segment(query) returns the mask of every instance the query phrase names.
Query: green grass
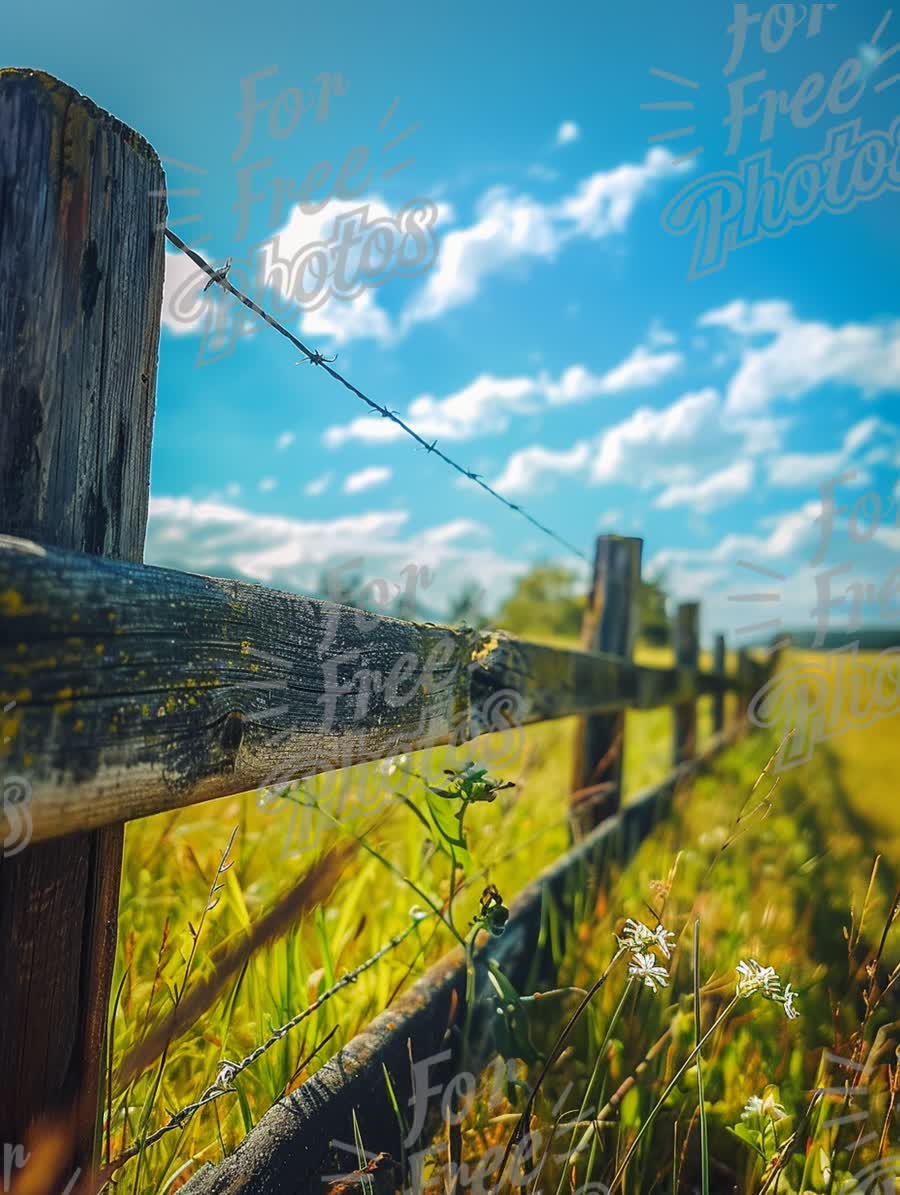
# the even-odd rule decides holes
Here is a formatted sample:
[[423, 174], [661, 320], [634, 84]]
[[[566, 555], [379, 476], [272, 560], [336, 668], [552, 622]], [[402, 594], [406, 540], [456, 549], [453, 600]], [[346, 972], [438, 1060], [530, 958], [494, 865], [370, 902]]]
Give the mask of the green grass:
[[[226, 1060], [236, 1062], [411, 923], [410, 907], [447, 900], [449, 865], [415, 815], [391, 794], [401, 782], [415, 795], [417, 781], [370, 765], [350, 770], [340, 828], [319, 815], [300, 826], [302, 810], [286, 801], [262, 810], [252, 794], [135, 822], [127, 828], [116, 983], [122, 986], [114, 1017], [113, 1076], [171, 1010], [195, 945], [189, 992], [211, 979], [222, 956], [239, 949], [253, 923], [304, 878], [319, 874], [334, 890], [237, 970], [217, 1001], [133, 1082], [114, 1081], [109, 1153], [115, 1159], [205, 1090]], [[701, 979], [725, 978], [741, 955], [755, 954], [787, 973], [803, 996], [804, 1018], [788, 1025], [769, 1004], [735, 1020], [703, 1057], [714, 1192], [724, 1170], [753, 1176], [746, 1146], [728, 1133], [747, 1098], [776, 1083], [786, 1108], [799, 1109], [823, 1047], [849, 1046], [852, 1026], [859, 1023], [858, 991], [841, 989], [851, 903], [859, 912], [875, 849], [885, 854], [863, 929], [875, 934], [887, 887], [900, 862], [900, 816], [892, 789], [899, 729], [896, 718], [834, 741], [781, 783], [769, 816], [709, 865], [767, 756], [762, 736], [729, 753], [714, 773], [679, 800], [676, 817], [652, 837], [630, 867], [600, 887], [591, 917], [575, 928], [561, 966], [568, 982], [590, 984], [611, 953], [612, 929], [624, 916], [646, 916], [645, 903], [675, 867], [669, 907], [679, 929], [701, 917]], [[432, 918], [418, 923], [401, 945], [308, 1017], [237, 1080], [237, 1088], [119, 1169], [119, 1190], [137, 1193], [173, 1191], [198, 1165], [232, 1150], [275, 1099], [310, 1075], [454, 942], [451, 932]], [[434, 777], [473, 758], [517, 786], [466, 815], [473, 859], [463, 889], [453, 898], [456, 927], [464, 934], [488, 880], [509, 899], [567, 845], [566, 817], [574, 722], [565, 720], [408, 760], [407, 767]], [[688, 948], [679, 954], [675, 1006], [641, 992], [628, 1003], [601, 1070], [607, 1096], [671, 1020], [679, 1050], [694, 1034]], [[686, 1184], [696, 1155], [696, 1077], [694, 1073], [637, 1152], [627, 1191], [647, 1191], [652, 1167], [673, 1156], [672, 1125], [680, 1119]], [[628, 794], [662, 777], [671, 765], [671, 717], [667, 710], [628, 715], [624, 780]], [[655, 1071], [625, 1099], [613, 1138], [594, 1149], [608, 1178], [608, 1157], [647, 1112], [657, 1080]], [[611, 985], [599, 1002], [570, 1078], [583, 1081], [618, 989]], [[233, 864], [195, 942], [221, 854], [236, 827]], [[510, 1124], [496, 1119], [468, 1128], [468, 1145], [495, 1141]], [[327, 874], [329, 850], [342, 842], [355, 852], [336, 875]], [[320, 801], [333, 801], [335, 777], [321, 777], [304, 790]], [[709, 702], [700, 702], [700, 742], [710, 729]], [[671, 1068], [675, 1056], [663, 1051], [657, 1065]], [[559, 1026], [536, 1028], [547, 1040]]]

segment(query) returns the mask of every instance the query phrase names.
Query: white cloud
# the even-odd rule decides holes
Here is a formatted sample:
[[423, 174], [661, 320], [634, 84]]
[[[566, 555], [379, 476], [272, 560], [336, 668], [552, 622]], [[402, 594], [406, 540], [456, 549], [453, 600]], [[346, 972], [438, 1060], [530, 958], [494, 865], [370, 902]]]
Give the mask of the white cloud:
[[601, 376], [594, 375], [582, 366], [574, 366], [565, 371], [557, 384], [546, 383], [546, 394], [551, 406], [580, 401], [600, 396], [620, 393], [632, 389], [652, 387], [661, 383], [681, 366], [683, 359], [680, 353], [670, 352], [655, 353], [640, 344], [620, 364]]
[[508, 497], [540, 489], [541, 482], [549, 477], [569, 475], [580, 472], [587, 466], [591, 453], [590, 445], [582, 441], [566, 451], [555, 451], [536, 445], [514, 453], [510, 457], [503, 472], [492, 484], [495, 489]]
[[258, 483], [258, 490], [262, 493], [272, 492], [277, 486], [277, 481], [271, 477], [264, 477]]
[[393, 470], [385, 466], [370, 466], [351, 474], [344, 481], [342, 488], [345, 494], [355, 494], [364, 492], [389, 481], [393, 475]]
[[226, 496], [233, 499], [238, 497], [241, 492], [241, 485], [236, 482], [229, 482], [225, 488], [225, 492]]
[[176, 335], [195, 334], [201, 329], [207, 316], [210, 301], [200, 297], [209, 277], [182, 252], [170, 252], [166, 249], [164, 261], [165, 268], [161, 319], [163, 327]]
[[754, 476], [754, 467], [752, 461], [742, 460], [714, 473], [700, 481], [674, 484], [665, 489], [654, 502], [658, 509], [669, 509], [679, 506], [690, 506], [693, 510], [705, 513], [725, 505], [748, 492], [752, 487]]
[[304, 495], [311, 497], [317, 497], [325, 493], [331, 483], [332, 477], [332, 473], [327, 473], [317, 478], [310, 480], [304, 487]]
[[582, 473], [591, 484], [622, 484], [647, 490], [665, 486], [656, 505], [665, 507], [692, 504], [699, 510], [708, 510], [749, 490], [753, 473], [751, 458], [779, 449], [783, 429], [779, 421], [768, 419], [742, 420], [727, 417], [725, 404], [714, 388], [688, 393], [663, 408], [641, 407], [621, 422], [603, 430], [591, 440], [582, 440], [562, 452], [538, 444], [512, 454], [495, 484], [511, 493], [523, 493], [552, 477]]
[[350, 575], [386, 579], [388, 592], [396, 597], [408, 583], [403, 570], [411, 564], [428, 567], [435, 577], [421, 598], [433, 608], [440, 609], [449, 596], [458, 593], [465, 579], [475, 579], [492, 597], [502, 592], [528, 565], [499, 556], [485, 543], [490, 538], [484, 526], [472, 520], [458, 519], [433, 526], [415, 535], [403, 535], [410, 516], [404, 511], [374, 511], [327, 520], [301, 520], [279, 515], [261, 515], [228, 503], [151, 496], [146, 558], [149, 563], [212, 575], [241, 577], [288, 590], [311, 592], [317, 589], [324, 570], [344, 566]]
[[[490, 374], [481, 374], [461, 389], [444, 398], [424, 394], [412, 401], [402, 417], [423, 438], [462, 442], [481, 436], [505, 431], [514, 416], [537, 413], [544, 403], [554, 406], [580, 402], [659, 384], [681, 366], [683, 358], [676, 352], [655, 353], [639, 345], [624, 360], [604, 374], [597, 375], [582, 365], [570, 366], [555, 381], [545, 371], [538, 375], [500, 378]], [[338, 447], [352, 440], [374, 443], [400, 441], [406, 433], [390, 420], [361, 415], [345, 425], [332, 426], [325, 431], [324, 441], [330, 447]]]
[[575, 142], [580, 138], [581, 132], [579, 125], [575, 122], [570, 120], [566, 120], [561, 123], [558, 128], [556, 134], [556, 142], [557, 146], [564, 146]]
[[[535, 401], [540, 389], [537, 380], [527, 377], [498, 378], [490, 374], [482, 374], [460, 390], [441, 400], [428, 394], [414, 399], [403, 417], [423, 438], [462, 441], [481, 435], [506, 430], [511, 414], [526, 413], [537, 409]], [[406, 433], [388, 419], [359, 416], [346, 425], [334, 426], [326, 430], [323, 441], [330, 447], [336, 447], [352, 440], [381, 443], [403, 439]]]
[[442, 237], [438, 260], [420, 292], [408, 304], [401, 318], [401, 332], [422, 321], [437, 319], [448, 311], [474, 300], [486, 278], [532, 260], [553, 261], [561, 247], [577, 236], [599, 239], [623, 233], [638, 202], [661, 181], [691, 169], [691, 163], [678, 163], [667, 150], [657, 147], [649, 151], [642, 163], [627, 163], [606, 171], [600, 171], [583, 180], [570, 195], [555, 203], [543, 203], [527, 195], [513, 195], [507, 188], [497, 187], [486, 192], [477, 206], [475, 222]]
[[820, 484], [848, 471], [854, 472], [853, 484], [857, 486], [869, 484], [870, 477], [857, 460], [857, 454], [869, 444], [874, 436], [880, 435], [882, 442], [864, 456], [861, 463], [868, 465], [882, 463], [890, 457], [890, 448], [898, 443], [898, 428], [875, 417], [869, 417], [850, 428], [845, 435], [841, 448], [831, 452], [805, 453], [785, 453], [774, 458], [769, 465], [769, 484], [780, 488], [804, 488]]
[[673, 484], [692, 479], [698, 456], [710, 445], [711, 430], [720, 423], [721, 407], [720, 398], [714, 389], [708, 388], [698, 392], [686, 394], [670, 405], [659, 410], [642, 407], [626, 420], [603, 433], [599, 442], [599, 450], [592, 464], [591, 479], [596, 483], [636, 480], [645, 487], [657, 482]]
[[561, 243], [552, 208], [528, 196], [514, 196], [504, 188], [497, 187], [488, 191], [477, 204], [475, 222], [467, 227], [451, 231], [441, 239], [438, 260], [430, 271], [423, 287], [408, 305], [401, 318], [401, 327], [404, 331], [418, 323], [436, 319], [453, 309], [471, 302], [479, 292], [483, 279], [529, 259], [553, 260]]
[[[778, 399], [796, 400], [825, 383], [849, 385], [868, 398], [900, 390], [900, 320], [869, 324], [849, 323], [839, 326], [797, 319], [790, 304], [782, 300], [751, 303], [739, 299], [704, 314], [698, 321], [701, 326], [725, 328], [744, 342], [739, 366], [726, 392], [729, 411], [744, 414], [761, 411]], [[757, 337], [770, 338], [761, 348], [755, 342]]]
[[[206, 349], [213, 354], [223, 351], [238, 336], [236, 321], [241, 325], [243, 337], [254, 336], [259, 327], [256, 317], [245, 316], [244, 309], [235, 305], [235, 301], [215, 286], [208, 287], [210, 277], [182, 252], [167, 252], [164, 256], [164, 281], [161, 320], [163, 328], [176, 335], [196, 335], [203, 333], [206, 338]], [[235, 279], [237, 285], [246, 284], [246, 278]]]
[[296, 439], [295, 433], [290, 431], [286, 431], [280, 434], [276, 442], [276, 451], [281, 452], [293, 445]]
[[[663, 148], [655, 147], [638, 163], [628, 163], [592, 174], [561, 200], [545, 203], [503, 187], [492, 187], [481, 196], [471, 223], [448, 232], [443, 231], [456, 217], [450, 204], [438, 204], [438, 255], [424, 282], [406, 304], [396, 322], [377, 302], [373, 288], [365, 289], [351, 301], [331, 297], [312, 311], [293, 307], [291, 265], [308, 245], [332, 239], [336, 220], [364, 206], [369, 221], [395, 215], [377, 194], [358, 200], [330, 200], [320, 212], [310, 213], [295, 204], [283, 226], [253, 260], [235, 261], [231, 270], [237, 286], [264, 299], [276, 297], [276, 314], [287, 324], [295, 311], [305, 335], [338, 345], [365, 338], [391, 344], [417, 324], [442, 317], [446, 312], [473, 301], [487, 278], [533, 262], [554, 260], [561, 247], [578, 236], [598, 239], [624, 233], [635, 205], [661, 181], [691, 169], [691, 163], [679, 163]], [[216, 292], [200, 293], [208, 278], [183, 255], [166, 253], [163, 326], [176, 333], [198, 333], [202, 328], [212, 302], [222, 327], [235, 318], [234, 309], [217, 301]], [[348, 254], [350, 275], [362, 247], [356, 245]], [[574, 123], [564, 123], [569, 141]], [[549, 174], [546, 168], [537, 167], [545, 180]], [[256, 323], [244, 323], [255, 331]]]
[[596, 485], [627, 485], [646, 490], [664, 488], [655, 505], [665, 508], [691, 504], [698, 510], [710, 510], [749, 491], [753, 482], [753, 457], [779, 446], [780, 429], [775, 421], [764, 419], [745, 423], [725, 417], [724, 401], [711, 386], [705, 390], [684, 394], [666, 407], [643, 406], [626, 418], [587, 441], [581, 440], [562, 452], [537, 444], [511, 455], [495, 485], [509, 494], [523, 494], [554, 477], [572, 477], [582, 472], [588, 483]]
[[[728, 631], [737, 636], [735, 645], [778, 635], [781, 631], [823, 623], [831, 630], [849, 632], [860, 594], [868, 594], [862, 613], [863, 625], [885, 624], [893, 617], [877, 604], [894, 572], [900, 547], [900, 528], [883, 524], [870, 537], [852, 536], [847, 512], [853, 505], [848, 494], [841, 492], [835, 498], [843, 512], [834, 519], [824, 559], [820, 559], [823, 536], [821, 500], [759, 520], [762, 534], [729, 534], [710, 548], [665, 549], [648, 560], [647, 572], [664, 571], [671, 594], [680, 600], [702, 597], [706, 631]], [[819, 606], [820, 596], [833, 602], [828, 609]], [[843, 570], [828, 578], [826, 574], [837, 565]]]
[[597, 172], [580, 183], [572, 195], [563, 200], [556, 209], [557, 218], [564, 223], [566, 235], [582, 234], [594, 240], [624, 232], [630, 217], [640, 199], [652, 190], [658, 182], [691, 170], [691, 162], [678, 163], [671, 153], [658, 146], [647, 152], [642, 164], [627, 163], [606, 171]]

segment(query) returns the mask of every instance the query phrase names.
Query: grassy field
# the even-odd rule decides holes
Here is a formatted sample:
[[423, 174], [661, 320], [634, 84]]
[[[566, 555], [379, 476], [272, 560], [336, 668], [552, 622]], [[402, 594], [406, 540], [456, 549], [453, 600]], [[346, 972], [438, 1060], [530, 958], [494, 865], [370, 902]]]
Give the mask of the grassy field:
[[[451, 887], [449, 861], [422, 820], [422, 781], [474, 758], [513, 783], [493, 804], [471, 807], [466, 821], [471, 855], [447, 919], [464, 935], [487, 881], [509, 898], [567, 844], [566, 815], [574, 724], [562, 721], [403, 761], [391, 775], [384, 766], [353, 769], [341, 788], [325, 776], [294, 794], [303, 804], [244, 796], [148, 819], [128, 826], [121, 903], [107, 1157], [114, 1161], [137, 1151], [117, 1172], [120, 1191], [173, 1192], [198, 1166], [231, 1150], [274, 1100], [304, 1080], [455, 941], [452, 931], [431, 909], [445, 908]], [[627, 916], [650, 921], [668, 883], [663, 922], [679, 936], [670, 987], [659, 996], [627, 982], [621, 963], [577, 1029], [577, 1050], [567, 1050], [546, 1080], [533, 1113], [549, 1129], [555, 1101], [571, 1082], [567, 1116], [576, 1115], [596, 1061], [597, 1077], [585, 1106], [607, 1100], [660, 1038], [664, 1043], [602, 1127], [576, 1131], [574, 1163], [545, 1162], [541, 1190], [574, 1190], [589, 1177], [607, 1182], [681, 1059], [689, 1055], [694, 1024], [689, 934], [700, 920], [699, 1001], [704, 1029], [720, 1007], [741, 958], [754, 957], [772, 966], [800, 992], [801, 1019], [789, 1022], [771, 1001], [742, 1002], [708, 1044], [703, 1057], [712, 1190], [759, 1191], [767, 1160], [744, 1139], [759, 1127], [759, 1148], [770, 1160], [792, 1131], [802, 1143], [777, 1180], [777, 1191], [839, 1191], [839, 1168], [859, 1169], [883, 1144], [869, 1141], [852, 1160], [840, 1153], [854, 1133], [801, 1122], [825, 1049], [860, 1057], [884, 1021], [895, 990], [865, 1019], [865, 944], [877, 943], [900, 868], [900, 808], [893, 787], [900, 756], [900, 719], [896, 715], [818, 746], [811, 762], [784, 774], [765, 806], [748, 819], [746, 802], [775, 742], [763, 733], [729, 751], [713, 773], [679, 798], [675, 817], [651, 837], [628, 869], [602, 883], [590, 917], [573, 929], [560, 964], [565, 982], [585, 988], [603, 972], [615, 949], [614, 931]], [[640, 1139], [625, 1177], [627, 1191], [700, 1190], [696, 1069], [679, 1082]], [[235, 1080], [236, 1091], [206, 1105], [178, 1129], [141, 1148], [141, 1142], [209, 1088], [224, 1064], [242, 1059], [396, 935], [404, 938], [377, 963], [310, 1013]], [[628, 715], [625, 788], [630, 794], [668, 771], [671, 715], [661, 711]], [[465, 1155], [470, 1168], [511, 1131], [517, 1101], [496, 1109], [483, 1102], [464, 1129]], [[250, 954], [245, 948], [252, 923], [291, 900], [289, 925]], [[768, 1095], [784, 1107], [786, 1119], [771, 1121], [741, 1121], [747, 1100]], [[867, 1112], [880, 1132], [888, 1111], [882, 1066]], [[533, 1026], [535, 1040], [546, 1052], [569, 1012], [557, 1004], [555, 1022]], [[897, 956], [896, 926], [874, 978], [882, 985]], [[701, 736], [709, 730], [709, 708], [701, 702]], [[231, 840], [227, 871], [216, 873]], [[873, 858], [884, 855], [870, 888]], [[772, 786], [767, 778], [749, 808]]]

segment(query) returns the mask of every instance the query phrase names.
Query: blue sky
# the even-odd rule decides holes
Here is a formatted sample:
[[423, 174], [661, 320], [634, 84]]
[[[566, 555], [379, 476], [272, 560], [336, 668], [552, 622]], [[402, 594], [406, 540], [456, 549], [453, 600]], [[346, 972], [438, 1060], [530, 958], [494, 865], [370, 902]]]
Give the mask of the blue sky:
[[[394, 217], [416, 199], [435, 205], [435, 261], [416, 277], [387, 272], [380, 285], [307, 311], [283, 302], [286, 322], [361, 387], [588, 553], [598, 531], [642, 535], [647, 567], [665, 567], [673, 594], [704, 601], [704, 633], [745, 628], [766, 619], [808, 623], [823, 568], [850, 563], [831, 591], [870, 584], [865, 617], [897, 621], [891, 574], [898, 561], [897, 497], [900, 370], [900, 179], [881, 153], [899, 110], [900, 12], [867, 2], [809, 6], [796, 29], [783, 22], [800, 7], [750, 5], [745, 51], [729, 74], [735, 7], [718, 2], [632, 5], [463, 5], [446, 12], [415, 6], [244, 4], [156, 4], [152, 12], [92, 1], [74, 7], [51, 2], [10, 11], [4, 23], [7, 62], [49, 70], [140, 131], [167, 162], [171, 226], [213, 262], [259, 263], [265, 250], [290, 259], [335, 232], [334, 220], [366, 206], [368, 220]], [[191, 264], [174, 253], [167, 260], [147, 560], [195, 571], [239, 575], [287, 588], [309, 589], [327, 566], [362, 556], [362, 572], [400, 587], [408, 563], [432, 567], [434, 607], [474, 578], [495, 605], [519, 570], [540, 558], [579, 563], [378, 419], [263, 325], [217, 353], [211, 319], [233, 318], [234, 300], [199, 301]], [[715, 177], [769, 150], [770, 172], [820, 154], [839, 130], [857, 122], [845, 136], [870, 145], [858, 168], [848, 159], [840, 214], [809, 201], [807, 221], [733, 250], [718, 270], [689, 279], [695, 234], [673, 235], [662, 213], [689, 186], [715, 202]], [[815, 562], [822, 482], [846, 472], [826, 558]], [[725, 124], [738, 87], [751, 107], [768, 88], [786, 93], [766, 129], [766, 102], [746, 113], [732, 153]], [[363, 146], [369, 161], [344, 179], [367, 184], [354, 198], [333, 191], [340, 167]], [[318, 164], [321, 175], [304, 212], [289, 200]], [[242, 106], [253, 93], [260, 105], [244, 148]], [[762, 589], [776, 594], [765, 608], [728, 599]], [[238, 202], [242, 184], [258, 195], [242, 230]], [[834, 608], [832, 626], [847, 625], [850, 601]], [[651, 142], [660, 133], [689, 127], [691, 135]], [[691, 107], [641, 108], [670, 101]]]

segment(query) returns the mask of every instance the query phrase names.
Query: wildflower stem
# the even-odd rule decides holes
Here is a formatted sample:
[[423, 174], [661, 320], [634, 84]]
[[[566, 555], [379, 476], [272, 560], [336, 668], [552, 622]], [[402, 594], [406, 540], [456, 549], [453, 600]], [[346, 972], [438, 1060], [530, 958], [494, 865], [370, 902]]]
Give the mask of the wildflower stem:
[[[709, 1175], [708, 1130], [701, 1056], [698, 1044], [697, 1069], [697, 1078], [701, 1158], [701, 1185], [702, 1195], [709, 1195]], [[699, 970], [700, 921], [697, 917], [694, 927], [692, 963], [693, 969], [694, 1018], [695, 1026], [695, 1041], [699, 1043], [702, 1035]]]
[[638, 1146], [644, 1135], [651, 1126], [662, 1107], [704, 1045], [724, 1021], [738, 1002], [739, 997], [734, 995], [679, 1068], [642, 1125], [611, 1181], [609, 1188], [609, 1195], [613, 1194]]
[[616, 964], [627, 952], [627, 946], [619, 946], [603, 973], [585, 995], [574, 1013], [557, 1038], [539, 1074], [524, 1108], [508, 1141], [498, 1172], [498, 1185], [502, 1178], [512, 1150], [527, 1126], [530, 1119], [539, 1089], [548, 1072], [559, 1056], [572, 1030], [596, 995], [602, 988]]
[[286, 799], [316, 810], [328, 818], [341, 831], [356, 841], [358, 845], [410, 888], [429, 908], [450, 931], [459, 943], [465, 948], [465, 942], [445, 914], [443, 909], [421, 888], [383, 855], [368, 843], [363, 835], [358, 834], [345, 824], [340, 819], [314, 799], [305, 802], [286, 789], [281, 795]]
[[[578, 1148], [575, 1147], [575, 1141], [579, 1126], [583, 1123], [592, 1090], [612, 1035], [633, 986], [634, 979], [630, 978], [625, 986], [618, 1004], [608, 1024], [587, 1086], [579, 1110], [576, 1122], [573, 1127], [568, 1150], [569, 1157], [578, 1154], [587, 1140], [597, 1141], [600, 1132], [593, 1123], [588, 1127]], [[555, 1195], [561, 1195], [564, 1186], [566, 1175], [563, 1169]], [[590, 1159], [589, 1167], [585, 1182], [590, 1183]]]

